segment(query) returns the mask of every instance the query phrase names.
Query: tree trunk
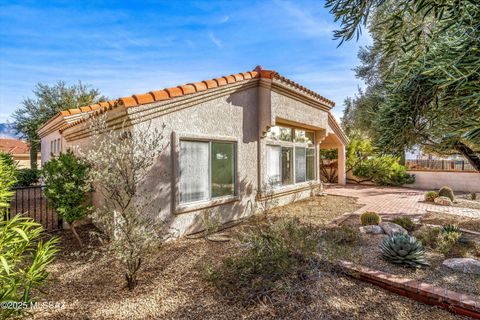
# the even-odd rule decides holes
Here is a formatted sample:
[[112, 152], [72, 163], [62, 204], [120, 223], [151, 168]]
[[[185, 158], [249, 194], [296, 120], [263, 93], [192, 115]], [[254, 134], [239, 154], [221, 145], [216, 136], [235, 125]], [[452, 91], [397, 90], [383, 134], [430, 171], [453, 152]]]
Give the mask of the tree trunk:
[[75, 224], [74, 222], [68, 225], [70, 225], [70, 228], [76, 239], [81, 249], [82, 247], [83, 249], [83, 244], [81, 240], [81, 239], [76, 231], [74, 224]]
[[480, 171], [480, 159], [479, 155], [475, 153], [472, 149], [463, 143], [459, 141], [457, 141], [454, 146], [456, 150], [462, 154], [477, 171]]
[[37, 169], [37, 158], [38, 148], [37, 143], [33, 142], [30, 142], [30, 163], [31, 169]]

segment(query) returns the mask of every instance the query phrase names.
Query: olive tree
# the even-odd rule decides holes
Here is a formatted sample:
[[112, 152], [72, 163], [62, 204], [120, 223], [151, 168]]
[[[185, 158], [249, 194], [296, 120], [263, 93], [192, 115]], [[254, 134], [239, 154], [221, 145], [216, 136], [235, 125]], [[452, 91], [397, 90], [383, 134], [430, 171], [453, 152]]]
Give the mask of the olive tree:
[[137, 129], [133, 133], [130, 127], [124, 124], [119, 128], [113, 128], [108, 126], [103, 116], [91, 121], [92, 141], [92, 147], [88, 150], [82, 150], [92, 169], [92, 180], [95, 188], [102, 196], [102, 203], [92, 215], [93, 221], [101, 230], [101, 236], [107, 256], [115, 258], [123, 267], [127, 286], [129, 290], [133, 290], [137, 283], [137, 274], [144, 260], [152, 249], [159, 247], [166, 237], [165, 224], [160, 218], [156, 217], [159, 210], [152, 210], [151, 200], [141, 187], [147, 178], [149, 172], [167, 146], [164, 142], [163, 131], [149, 125], [142, 129]]

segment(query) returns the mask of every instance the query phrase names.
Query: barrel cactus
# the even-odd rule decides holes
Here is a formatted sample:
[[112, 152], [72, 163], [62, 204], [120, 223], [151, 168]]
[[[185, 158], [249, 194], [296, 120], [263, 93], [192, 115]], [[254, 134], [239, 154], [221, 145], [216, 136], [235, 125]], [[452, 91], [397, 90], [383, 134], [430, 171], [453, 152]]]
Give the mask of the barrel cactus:
[[360, 217], [361, 223], [363, 226], [370, 225], [377, 225], [381, 222], [381, 218], [377, 213], [373, 212], [363, 212]]
[[446, 186], [442, 187], [438, 192], [439, 196], [447, 197], [453, 202], [455, 199], [453, 191], [450, 187]]
[[415, 268], [428, 265], [425, 259], [425, 250], [421, 242], [412, 236], [400, 234], [395, 234], [384, 239], [380, 246], [383, 258], [393, 263]]
[[427, 193], [426, 191], [424, 198], [425, 196], [425, 201], [432, 202], [434, 202], [435, 198], [437, 198], [439, 196], [438, 192], [434, 191], [428, 191]]

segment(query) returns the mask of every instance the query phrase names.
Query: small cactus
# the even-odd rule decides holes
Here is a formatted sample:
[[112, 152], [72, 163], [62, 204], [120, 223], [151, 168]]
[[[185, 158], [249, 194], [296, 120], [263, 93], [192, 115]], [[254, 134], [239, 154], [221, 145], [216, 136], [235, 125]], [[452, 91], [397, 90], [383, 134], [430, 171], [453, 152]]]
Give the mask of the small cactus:
[[384, 239], [380, 246], [383, 258], [393, 263], [416, 268], [423, 266], [427, 266], [428, 264], [425, 259], [425, 250], [421, 242], [412, 236], [400, 234], [395, 234]]
[[432, 202], [439, 196], [438, 192], [434, 191], [429, 191], [425, 193], [425, 201]]
[[381, 218], [377, 213], [373, 212], [365, 212], [361, 214], [360, 219], [362, 226], [371, 225], [377, 225], [381, 222]]
[[442, 187], [438, 192], [439, 196], [447, 197], [453, 202], [455, 199], [453, 191], [450, 187], [446, 186]]

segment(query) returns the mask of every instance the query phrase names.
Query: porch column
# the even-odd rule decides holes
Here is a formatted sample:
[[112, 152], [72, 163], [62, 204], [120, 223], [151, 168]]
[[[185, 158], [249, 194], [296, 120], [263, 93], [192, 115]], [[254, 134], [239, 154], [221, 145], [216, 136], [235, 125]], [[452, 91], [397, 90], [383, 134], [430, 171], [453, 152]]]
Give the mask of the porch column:
[[341, 144], [343, 145], [338, 146], [338, 162], [337, 160], [338, 166], [338, 184], [343, 185], [347, 184], [346, 183], [346, 165], [345, 160], [346, 162], [345, 151], [345, 145]]

